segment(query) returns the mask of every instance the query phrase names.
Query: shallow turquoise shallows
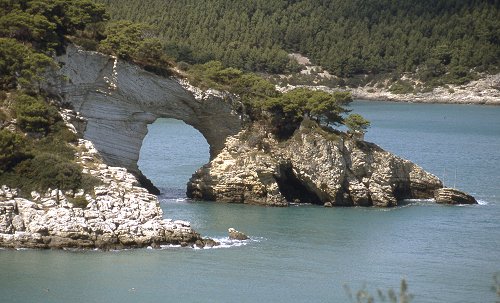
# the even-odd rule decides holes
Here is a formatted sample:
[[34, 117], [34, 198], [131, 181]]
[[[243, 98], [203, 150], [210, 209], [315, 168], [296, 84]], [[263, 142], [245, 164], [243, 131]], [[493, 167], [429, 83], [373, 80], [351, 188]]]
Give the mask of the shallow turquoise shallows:
[[[0, 250], [0, 302], [325, 302], [350, 302], [343, 285], [347, 285], [354, 291], [364, 288], [375, 295], [377, 290], [397, 289], [402, 278], [406, 279], [415, 302], [493, 302], [497, 299], [491, 289], [494, 273], [500, 271], [500, 107], [457, 105], [431, 105], [356, 101], [351, 107], [373, 122], [366, 139], [416, 163], [441, 178], [446, 184], [472, 193], [482, 205], [453, 207], [435, 205], [427, 201], [413, 201], [393, 209], [357, 208], [325, 208], [314, 206], [275, 208], [187, 201], [184, 197], [185, 185], [191, 174], [208, 160], [208, 145], [197, 131], [179, 121], [159, 120], [150, 127], [141, 152], [140, 168], [164, 192], [160, 197], [165, 217], [189, 220], [200, 233], [221, 240], [222, 248], [200, 250], [173, 247], [157, 250], [146, 249], [110, 252], [94, 251], [72, 251]], [[250, 234], [251, 240], [245, 243], [232, 243], [226, 239], [229, 226]]]

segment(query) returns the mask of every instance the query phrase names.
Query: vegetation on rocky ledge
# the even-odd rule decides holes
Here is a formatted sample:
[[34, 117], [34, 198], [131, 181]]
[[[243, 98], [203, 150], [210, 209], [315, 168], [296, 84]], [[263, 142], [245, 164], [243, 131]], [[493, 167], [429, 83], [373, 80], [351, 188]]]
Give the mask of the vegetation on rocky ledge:
[[69, 35], [75, 35], [84, 30], [85, 26], [99, 23], [107, 19], [103, 6], [88, 0], [63, 1], [59, 0], [42, 0], [38, 1], [0, 1], [0, 184], [19, 188], [25, 197], [33, 190], [44, 191], [50, 188], [64, 190], [73, 190], [92, 187], [96, 180], [82, 173], [82, 167], [74, 162], [75, 146], [77, 136], [67, 128], [52, 97], [45, 94], [41, 89], [45, 81], [45, 74], [48, 69], [56, 69], [57, 65], [53, 59], [54, 55], [63, 51]]
[[[304, 118], [311, 119], [328, 128], [345, 124], [344, 115], [350, 111], [344, 107], [353, 101], [350, 92], [338, 92], [330, 93], [303, 88], [298, 88], [285, 93], [278, 92], [273, 84], [267, 80], [253, 73], [247, 73], [231, 67], [225, 68], [220, 61], [211, 61], [204, 64], [186, 65], [185, 68], [190, 82], [201, 87], [226, 90], [238, 95], [242, 99], [243, 108], [237, 109], [249, 117], [251, 121], [267, 121], [276, 135], [280, 138], [289, 138], [300, 125]], [[370, 123], [358, 114], [349, 118], [348, 127], [354, 131], [366, 131]]]

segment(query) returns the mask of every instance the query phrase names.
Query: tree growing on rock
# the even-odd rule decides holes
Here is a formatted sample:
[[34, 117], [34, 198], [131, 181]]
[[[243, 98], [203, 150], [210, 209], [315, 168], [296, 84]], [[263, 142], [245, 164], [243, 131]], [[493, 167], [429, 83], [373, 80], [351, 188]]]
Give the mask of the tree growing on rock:
[[344, 123], [342, 115], [350, 111], [343, 107], [352, 101], [352, 95], [348, 92], [339, 92], [329, 93], [322, 91], [316, 91], [304, 88], [298, 88], [274, 98], [269, 98], [257, 104], [260, 109], [271, 113], [271, 122], [279, 136], [285, 138], [291, 135], [298, 127], [304, 118], [309, 118], [316, 121], [319, 125], [330, 126], [340, 125]]
[[362, 136], [366, 133], [366, 131], [370, 126], [370, 122], [358, 114], [351, 114], [345, 119], [344, 123], [348, 129], [348, 131], [350, 134]]
[[146, 69], [151, 69], [152, 72], [169, 75], [165, 72], [171, 64], [163, 49], [163, 45], [157, 37], [157, 33], [151, 26], [140, 23], [135, 23], [128, 21], [123, 20], [119, 21], [111, 22], [106, 26], [105, 34], [106, 38], [99, 43], [98, 50], [104, 53], [111, 54], [128, 61], [132, 61], [142, 66]]

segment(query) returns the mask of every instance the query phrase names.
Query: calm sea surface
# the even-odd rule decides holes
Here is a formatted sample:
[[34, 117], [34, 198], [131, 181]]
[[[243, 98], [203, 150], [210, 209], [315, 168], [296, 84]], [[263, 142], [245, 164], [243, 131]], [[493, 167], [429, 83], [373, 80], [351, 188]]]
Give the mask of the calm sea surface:
[[[421, 201], [390, 209], [360, 208], [339, 208], [329, 209], [313, 206], [274, 208], [185, 201], [185, 185], [191, 174], [200, 166], [208, 161], [208, 145], [197, 131], [181, 122], [161, 119], [151, 125], [141, 153], [140, 168], [164, 192], [160, 197], [165, 217], [189, 220], [200, 233], [221, 240], [222, 248], [199, 250], [185, 248], [145, 249], [113, 252], [91, 251], [72, 251], [0, 250], [0, 302], [350, 302], [343, 285], [347, 285], [355, 291], [364, 288], [375, 295], [377, 290], [397, 289], [402, 278], [406, 279], [415, 302], [495, 302], [496, 296], [491, 290], [494, 273], [500, 271], [500, 107], [456, 105], [430, 105], [356, 101], [351, 107], [373, 122], [366, 139], [418, 164], [441, 178], [449, 186], [455, 186], [476, 196], [482, 205], [449, 207]], [[229, 226], [250, 234], [251, 240], [245, 243], [232, 243], [226, 239]]]

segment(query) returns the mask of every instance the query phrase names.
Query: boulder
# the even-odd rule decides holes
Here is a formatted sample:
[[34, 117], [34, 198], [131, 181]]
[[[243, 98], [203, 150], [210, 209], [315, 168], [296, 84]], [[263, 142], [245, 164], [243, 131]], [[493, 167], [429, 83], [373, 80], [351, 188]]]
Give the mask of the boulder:
[[229, 239], [236, 240], [245, 240], [249, 239], [248, 236], [243, 233], [238, 231], [233, 228], [230, 228], [228, 229]]
[[449, 204], [453, 205], [460, 204], [478, 204], [475, 198], [468, 194], [453, 188], [441, 188], [436, 190], [435, 189], [434, 198], [436, 203], [443, 204]]

